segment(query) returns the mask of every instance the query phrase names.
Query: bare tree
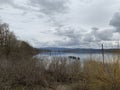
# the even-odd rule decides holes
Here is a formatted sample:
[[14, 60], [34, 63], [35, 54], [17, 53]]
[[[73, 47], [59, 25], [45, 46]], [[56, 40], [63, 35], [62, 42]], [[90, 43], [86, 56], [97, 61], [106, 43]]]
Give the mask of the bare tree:
[[4, 54], [5, 52], [7, 59], [11, 51], [12, 50], [19, 45], [17, 45], [18, 42], [14, 34], [14, 33], [9, 31], [9, 25], [7, 23], [3, 23], [1, 24], [0, 25], [0, 49], [2, 50], [0, 50], [3, 54], [4, 51]]
[[5, 23], [4, 24], [0, 24], [0, 45], [2, 46], [6, 46], [8, 43], [8, 37], [9, 29], [9, 25]]

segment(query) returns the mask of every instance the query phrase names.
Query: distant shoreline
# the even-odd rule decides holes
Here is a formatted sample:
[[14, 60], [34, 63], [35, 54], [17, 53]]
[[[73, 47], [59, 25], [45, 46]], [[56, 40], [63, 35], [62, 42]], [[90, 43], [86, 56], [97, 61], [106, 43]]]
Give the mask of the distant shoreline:
[[56, 48], [51, 47], [53, 48], [48, 47], [46, 48], [41, 48], [38, 50], [42, 53], [50, 52], [57, 53], [88, 53], [86, 54], [91, 53], [89, 54], [94, 53], [92, 54], [97, 53], [104, 53], [102, 52], [107, 53], [120, 53], [120, 49], [102, 49], [104, 50], [100, 49], [93, 49], [89, 48], [91, 49], [87, 48], [89, 49], [83, 48], [58, 48], [54, 47]]

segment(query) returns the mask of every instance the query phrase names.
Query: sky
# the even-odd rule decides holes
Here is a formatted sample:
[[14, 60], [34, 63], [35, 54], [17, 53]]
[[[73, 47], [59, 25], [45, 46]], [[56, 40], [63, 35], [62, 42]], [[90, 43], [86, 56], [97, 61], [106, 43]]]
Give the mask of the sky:
[[101, 48], [101, 44], [103, 43], [105, 48], [111, 48], [118, 47], [119, 43], [120, 35], [120, 0], [0, 0], [0, 21], [3, 22], [8, 23], [10, 28], [10, 31], [14, 32], [18, 39], [27, 41], [28, 42], [34, 47], [59, 47], [90, 48]]

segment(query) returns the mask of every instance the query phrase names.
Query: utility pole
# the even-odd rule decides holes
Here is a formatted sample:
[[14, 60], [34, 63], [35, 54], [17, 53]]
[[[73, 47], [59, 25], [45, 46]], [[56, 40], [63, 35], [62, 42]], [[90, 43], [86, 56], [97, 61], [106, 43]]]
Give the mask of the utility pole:
[[119, 41], [118, 39], [118, 44], [117, 48], [118, 52], [118, 59], [120, 59], [119, 50], [120, 49], [119, 46]]
[[118, 43], [117, 45], [118, 50], [120, 45], [119, 46], [119, 39], [117, 43]]
[[104, 45], [102, 43], [102, 53], [103, 65], [104, 63]]

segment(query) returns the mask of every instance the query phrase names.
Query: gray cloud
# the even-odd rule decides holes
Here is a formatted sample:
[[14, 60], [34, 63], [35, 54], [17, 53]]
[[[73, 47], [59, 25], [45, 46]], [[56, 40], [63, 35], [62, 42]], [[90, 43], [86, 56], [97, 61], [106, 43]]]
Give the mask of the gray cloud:
[[110, 23], [111, 26], [115, 27], [116, 31], [116, 32], [120, 32], [120, 13], [119, 12], [115, 13], [115, 14], [111, 20]]
[[81, 44], [80, 41], [82, 34], [77, 32], [72, 28], [68, 27], [63, 27], [61, 28], [57, 30], [56, 30], [55, 34], [61, 37], [63, 37], [63, 39], [61, 40], [57, 40], [55, 41], [58, 45], [63, 46], [79, 46]]
[[64, 19], [65, 21], [65, 16], [64, 15], [66, 14], [68, 10], [68, 6], [69, 0], [29, 0], [30, 7], [31, 5], [33, 9], [34, 8], [37, 8], [35, 12], [39, 14], [37, 15], [40, 20], [41, 18], [41, 14], [42, 16], [42, 17], [46, 19], [45, 22], [45, 23], [49, 23], [49, 25], [51, 25], [53, 27], [58, 27], [62, 25], [63, 25]]
[[0, 0], [0, 4], [12, 4], [13, 2], [13, 0]]
[[86, 33], [84, 37], [83, 38], [84, 43], [85, 42], [92, 43], [96, 43], [96, 44], [103, 41], [111, 41], [114, 34], [114, 30], [112, 29], [104, 29], [92, 28], [92, 30], [90, 32]]
[[31, 5], [35, 7], [39, 8], [40, 12], [41, 12], [47, 15], [52, 15], [58, 13], [64, 13], [67, 7], [66, 6], [66, 2], [69, 0], [30, 0]]
[[90, 34], [92, 33], [88, 33], [84, 35], [83, 40], [83, 41], [88, 43], [93, 42], [95, 42], [95, 38], [94, 35]]
[[0, 5], [6, 5], [4, 4], [9, 5], [16, 9], [27, 10], [31, 9], [29, 7], [29, 9], [26, 7], [22, 5], [19, 4], [21, 3], [17, 3], [16, 5], [15, 0], [0, 0]]
[[58, 28], [55, 33], [57, 35], [61, 37], [62, 38], [64, 39], [60, 40], [56, 40], [55, 43], [59, 46], [69, 46], [73, 47], [71, 46], [82, 47], [93, 47], [95, 46], [96, 48], [97, 44], [98, 44], [102, 42], [102, 41], [104, 42], [111, 41], [114, 34], [114, 30], [110, 28], [100, 29], [96, 27], [94, 27], [90, 30], [92, 31], [82, 33], [81, 31], [80, 33], [81, 30], [78, 31], [74, 29], [69, 27], [61, 26], [61, 28]]
[[98, 41], [105, 40], [103, 41], [110, 40], [111, 40], [113, 35], [113, 32], [115, 32], [111, 29], [106, 29], [102, 30], [92, 30], [91, 34], [92, 32], [92, 35], [94, 35], [96, 40]]

